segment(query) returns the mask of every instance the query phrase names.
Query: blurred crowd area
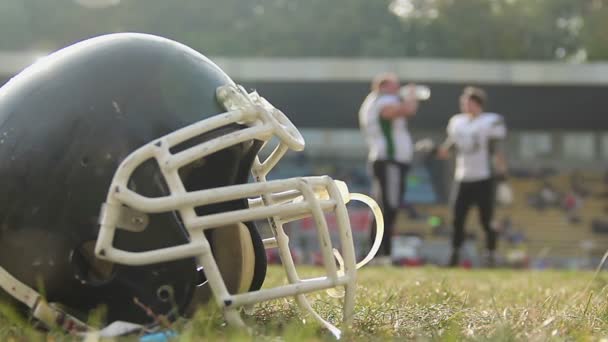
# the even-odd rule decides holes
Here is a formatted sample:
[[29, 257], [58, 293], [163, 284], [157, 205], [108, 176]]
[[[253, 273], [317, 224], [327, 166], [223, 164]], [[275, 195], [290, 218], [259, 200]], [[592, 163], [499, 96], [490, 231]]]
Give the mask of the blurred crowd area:
[[[608, 246], [608, 171], [543, 167], [511, 167], [509, 181], [514, 191], [514, 201], [510, 206], [498, 207], [494, 225], [500, 235], [499, 250], [499, 266], [515, 268], [595, 268]], [[452, 230], [449, 203], [451, 180], [451, 166], [449, 162], [428, 159], [418, 161], [407, 178], [408, 190], [404, 195], [393, 242], [394, 246], [392, 260], [394, 265], [415, 266], [431, 264], [444, 265], [449, 255]], [[294, 177], [303, 174], [327, 174], [348, 183], [351, 192], [370, 193], [370, 179], [365, 161], [336, 158], [312, 158], [301, 154], [292, 156], [280, 165], [272, 176], [278, 178]], [[321, 264], [321, 255], [318, 246], [316, 230], [311, 218], [291, 223], [287, 228], [295, 259], [300, 263]], [[367, 208], [354, 203], [348, 206], [357, 254], [361, 259], [371, 247], [369, 240], [371, 216]], [[467, 240], [461, 267], [478, 267], [481, 263], [480, 253], [483, 243], [483, 232], [474, 211], [467, 221]], [[337, 233], [333, 228], [334, 217], [328, 216], [328, 222], [337, 243]], [[270, 262], [279, 262], [279, 256], [272, 254], [268, 256]]]

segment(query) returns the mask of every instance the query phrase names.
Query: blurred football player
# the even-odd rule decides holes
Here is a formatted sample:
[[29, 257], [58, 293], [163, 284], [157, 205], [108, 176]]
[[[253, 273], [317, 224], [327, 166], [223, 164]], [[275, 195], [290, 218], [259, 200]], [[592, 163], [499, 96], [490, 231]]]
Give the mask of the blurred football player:
[[[359, 113], [359, 121], [369, 149], [368, 158], [373, 178], [372, 183], [372, 194], [381, 206], [384, 216], [386, 230], [378, 256], [378, 263], [390, 263], [391, 249], [391, 241], [396, 215], [406, 189], [405, 179], [413, 156], [413, 144], [408, 128], [407, 119], [415, 115], [418, 107], [418, 101], [415, 85], [401, 86], [398, 77], [392, 73], [384, 73], [375, 77], [372, 83], [371, 91], [362, 104]], [[376, 233], [372, 227], [371, 236], [372, 242]]]
[[486, 249], [485, 262], [487, 266], [495, 266], [495, 252], [497, 244], [497, 233], [493, 226], [493, 219], [497, 183], [504, 183], [507, 170], [506, 160], [500, 143], [505, 139], [507, 130], [502, 115], [483, 111], [487, 101], [486, 93], [482, 89], [473, 87], [466, 87], [460, 98], [461, 113], [453, 116], [447, 126], [447, 138], [438, 151], [438, 156], [443, 159], [448, 159], [450, 149], [455, 150], [456, 160], [452, 198], [453, 226], [452, 254], [448, 266], [458, 266], [460, 259], [460, 250], [465, 238], [464, 226], [469, 209], [475, 204], [478, 208], [480, 222], [486, 234]]

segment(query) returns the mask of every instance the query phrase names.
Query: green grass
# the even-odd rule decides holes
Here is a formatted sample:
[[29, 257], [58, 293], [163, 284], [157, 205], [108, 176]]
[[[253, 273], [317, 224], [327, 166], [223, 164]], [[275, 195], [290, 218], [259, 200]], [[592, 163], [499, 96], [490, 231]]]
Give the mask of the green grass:
[[[502, 341], [519, 340], [598, 340], [608, 337], [608, 275], [605, 271], [597, 276], [592, 272], [556, 271], [465, 270], [452, 270], [436, 268], [414, 268], [368, 267], [359, 272], [356, 312], [353, 325], [345, 337], [350, 341], [389, 340], [482, 340]], [[256, 306], [255, 314], [246, 319], [255, 329], [254, 338], [225, 326], [220, 315], [213, 307], [201, 309], [193, 319], [175, 323], [172, 327], [180, 333], [178, 341], [219, 340], [266, 340], [271, 341], [332, 340], [331, 335], [309, 321], [303, 324], [301, 312], [292, 301], [278, 300]], [[46, 339], [21, 321], [5, 305], [0, 312], [0, 341], [14, 336], [17, 340]], [[335, 322], [339, 322], [340, 312], [339, 301], [320, 292], [309, 296], [314, 302], [313, 306], [324, 316]], [[284, 283], [283, 270], [278, 267], [271, 267], [265, 287]], [[308, 267], [302, 270], [302, 274], [320, 274], [321, 269]], [[59, 333], [52, 333], [51, 340], [67, 339]]]

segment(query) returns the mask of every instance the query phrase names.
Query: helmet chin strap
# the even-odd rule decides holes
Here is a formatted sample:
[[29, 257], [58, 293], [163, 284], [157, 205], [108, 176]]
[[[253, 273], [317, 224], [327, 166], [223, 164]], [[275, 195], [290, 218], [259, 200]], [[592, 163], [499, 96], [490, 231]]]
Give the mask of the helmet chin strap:
[[8, 293], [31, 309], [32, 316], [44, 324], [48, 327], [58, 327], [66, 331], [76, 333], [84, 333], [92, 329], [86, 324], [56, 307], [51, 305], [36, 291], [14, 277], [8, 272], [4, 268], [0, 267], [0, 286]]
[[87, 338], [89, 337], [96, 341], [100, 337], [116, 337], [139, 331], [147, 331], [148, 329], [141, 325], [129, 322], [117, 321], [110, 324], [102, 329], [97, 329], [88, 325], [45, 300], [40, 293], [18, 280], [2, 267], [0, 267], [0, 287], [16, 299], [30, 308], [32, 316], [48, 328], [58, 328], [68, 333]]

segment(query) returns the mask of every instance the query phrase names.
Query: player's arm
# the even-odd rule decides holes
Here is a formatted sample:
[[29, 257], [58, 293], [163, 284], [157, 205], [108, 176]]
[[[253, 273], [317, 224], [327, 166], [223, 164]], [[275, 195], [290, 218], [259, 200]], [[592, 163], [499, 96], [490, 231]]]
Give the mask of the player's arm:
[[495, 170], [497, 177], [504, 179], [508, 173], [508, 166], [506, 157], [505, 152], [504, 143], [506, 136], [506, 126], [502, 117], [498, 116], [492, 124], [490, 128], [490, 152], [493, 157], [493, 161]]
[[496, 175], [499, 180], [503, 180], [507, 177], [508, 173], [508, 166], [506, 156], [505, 157], [504, 140], [502, 139], [492, 139], [490, 142], [491, 153], [493, 157], [493, 162]]
[[399, 96], [386, 96], [378, 100], [380, 109], [379, 113], [382, 118], [386, 120], [390, 120], [401, 117], [409, 117], [414, 115], [417, 108], [417, 102], [413, 104], [412, 100], [405, 100]]
[[454, 149], [455, 147], [455, 143], [452, 137], [452, 120], [450, 120], [447, 127], [446, 132], [447, 130], [447, 136], [445, 140], [440, 144], [437, 150], [437, 157], [438, 159], [442, 159], [444, 160], [449, 158], [450, 156], [450, 151]]
[[502, 205], [510, 205], [513, 201], [513, 191], [508, 183], [507, 177], [508, 175], [508, 166], [503, 146], [505, 141], [502, 139], [494, 139], [490, 141], [493, 157], [492, 161], [494, 165], [494, 178], [496, 182], [496, 202]]
[[491, 123], [489, 127], [489, 146], [492, 157], [492, 161], [494, 165], [494, 176], [496, 183], [496, 202], [502, 205], [508, 205], [512, 203], [513, 199], [513, 192], [507, 181], [508, 172], [508, 168], [504, 144], [507, 132], [503, 117], [497, 114], [496, 117]]
[[402, 116], [406, 118], [410, 118], [416, 115], [418, 108], [419, 104], [419, 100], [413, 97], [409, 97], [411, 98], [403, 98], [401, 102], [401, 104], [403, 107], [403, 111]]
[[438, 147], [437, 152], [437, 158], [440, 159], [447, 159], [450, 157], [450, 153], [451, 151], [454, 147], [454, 143], [452, 139], [448, 136], [440, 146]]
[[389, 120], [394, 119], [400, 117], [407, 117], [411, 116], [408, 109], [407, 105], [404, 101], [400, 101], [402, 102], [391, 104], [386, 104], [380, 112], [381, 118]]

